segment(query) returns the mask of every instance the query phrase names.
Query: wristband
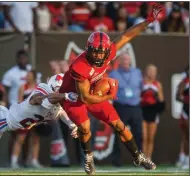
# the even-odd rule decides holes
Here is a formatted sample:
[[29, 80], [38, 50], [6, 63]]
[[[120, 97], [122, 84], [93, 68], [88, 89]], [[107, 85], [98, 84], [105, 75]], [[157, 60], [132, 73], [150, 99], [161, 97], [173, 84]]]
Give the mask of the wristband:
[[65, 93], [65, 99], [68, 101], [73, 102], [77, 102], [78, 98], [78, 95], [75, 93], [71, 92], [69, 93]]

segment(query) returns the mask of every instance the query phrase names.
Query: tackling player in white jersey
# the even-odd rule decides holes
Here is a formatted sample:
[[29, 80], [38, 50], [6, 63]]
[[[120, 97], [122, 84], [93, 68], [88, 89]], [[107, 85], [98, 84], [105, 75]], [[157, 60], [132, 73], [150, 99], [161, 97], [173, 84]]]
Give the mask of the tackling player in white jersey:
[[59, 118], [66, 124], [68, 125], [68, 126], [72, 131], [71, 135], [75, 138], [77, 137], [77, 127], [69, 118], [66, 113], [59, 104], [59, 101], [64, 99], [70, 101], [77, 101], [77, 97], [74, 92], [69, 93], [59, 94], [58, 92], [62, 83], [63, 78], [64, 74], [57, 74], [53, 76], [48, 80], [48, 84], [42, 83], [40, 83], [37, 87], [26, 100], [20, 103], [16, 103], [11, 106], [9, 110], [5, 107], [4, 106], [0, 106], [0, 138], [4, 132], [7, 131], [12, 131], [20, 129], [29, 129], [38, 124]]

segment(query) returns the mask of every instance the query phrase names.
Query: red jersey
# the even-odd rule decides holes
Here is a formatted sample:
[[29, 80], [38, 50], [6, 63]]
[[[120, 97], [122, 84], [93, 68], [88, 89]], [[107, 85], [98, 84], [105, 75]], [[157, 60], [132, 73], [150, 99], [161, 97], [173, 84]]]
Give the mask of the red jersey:
[[72, 10], [71, 14], [72, 12], [72, 20], [73, 22], [77, 22], [79, 24], [85, 24], [89, 18], [91, 14], [90, 10], [86, 7], [76, 7]]
[[141, 97], [141, 103], [143, 106], [148, 105], [153, 105], [157, 103], [158, 97], [158, 87], [159, 89], [158, 85], [159, 86], [157, 81], [153, 81], [152, 83], [144, 82], [143, 87], [143, 89]]
[[143, 2], [124, 2], [124, 6], [126, 9], [129, 15], [133, 15], [136, 14]]
[[77, 57], [77, 58], [71, 65], [69, 69], [70, 70], [66, 72], [63, 79], [63, 83], [60, 89], [60, 93], [73, 92], [77, 92], [76, 89], [75, 84], [75, 80], [84, 80], [88, 79], [89, 80], [91, 84], [101, 79], [106, 71], [110, 61], [114, 59], [116, 55], [116, 47], [113, 43], [111, 46], [111, 52], [108, 59], [107, 59], [105, 63], [102, 67], [98, 67], [92, 66], [87, 62], [86, 55], [86, 51], [85, 51]]
[[93, 17], [95, 18], [90, 18], [87, 24], [87, 30], [102, 31], [107, 31], [105, 32], [109, 31], [113, 31], [114, 29], [114, 27], [113, 20], [108, 17], [104, 17], [100, 20], [99, 18]]
[[58, 24], [63, 13], [64, 9], [64, 5], [62, 4], [61, 3], [59, 7], [55, 7], [54, 4], [53, 4], [50, 2], [48, 2], [47, 5], [48, 8], [50, 13], [51, 13], [52, 17], [52, 20], [53, 24]]

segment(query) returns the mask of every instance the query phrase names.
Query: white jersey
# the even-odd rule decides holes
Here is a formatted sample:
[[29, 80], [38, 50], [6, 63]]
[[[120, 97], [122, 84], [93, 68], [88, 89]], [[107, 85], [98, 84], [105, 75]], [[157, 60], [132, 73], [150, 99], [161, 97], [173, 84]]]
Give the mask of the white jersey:
[[30, 99], [34, 94], [41, 93], [45, 95], [47, 95], [53, 92], [48, 85], [44, 83], [40, 83], [37, 87], [26, 100], [20, 103], [16, 103], [11, 106], [9, 110], [6, 118], [8, 126], [10, 130], [15, 130], [23, 128], [25, 128], [29, 129], [33, 126], [39, 123], [47, 121], [56, 119], [59, 115], [59, 113], [63, 110], [59, 104], [56, 105], [49, 109], [44, 108], [42, 105], [31, 105], [29, 102]]

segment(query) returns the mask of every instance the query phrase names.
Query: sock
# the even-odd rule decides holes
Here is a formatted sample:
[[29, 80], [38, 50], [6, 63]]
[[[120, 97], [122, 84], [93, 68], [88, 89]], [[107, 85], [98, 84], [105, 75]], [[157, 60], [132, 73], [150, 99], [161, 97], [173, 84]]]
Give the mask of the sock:
[[12, 155], [11, 159], [11, 163], [17, 163], [18, 161], [18, 156], [14, 155]]
[[88, 154], [91, 153], [91, 136], [87, 142], [82, 142], [81, 140], [81, 146], [84, 152], [84, 154]]
[[128, 141], [124, 142], [125, 145], [130, 152], [131, 152], [132, 156], [136, 158], [137, 156], [138, 158], [139, 153], [138, 148], [135, 141], [133, 137], [132, 138], [132, 139]]

